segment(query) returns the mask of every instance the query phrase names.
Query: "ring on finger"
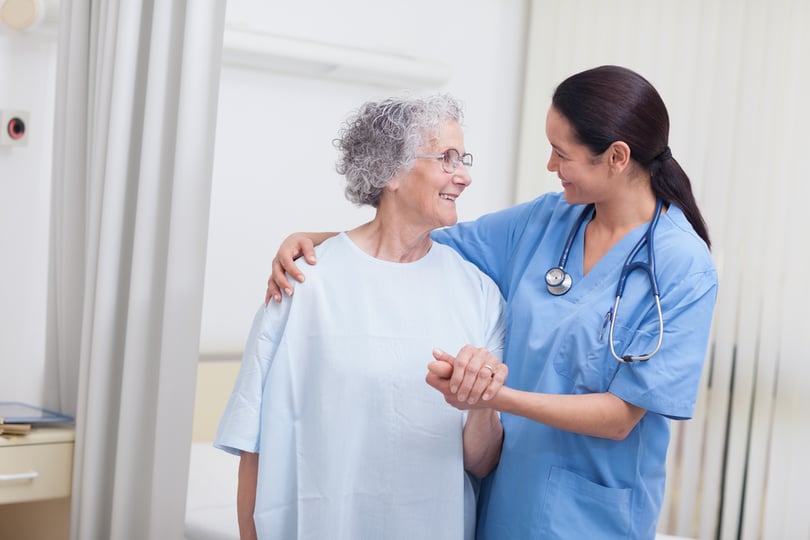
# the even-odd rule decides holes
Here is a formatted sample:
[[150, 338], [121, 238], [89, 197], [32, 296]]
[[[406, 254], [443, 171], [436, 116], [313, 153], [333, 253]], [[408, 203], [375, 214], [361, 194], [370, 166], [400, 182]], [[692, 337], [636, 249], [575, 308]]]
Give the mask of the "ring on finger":
[[488, 364], [485, 364], [481, 367], [484, 368], [489, 369], [491, 373], [491, 377], [494, 377], [495, 370], [494, 367]]

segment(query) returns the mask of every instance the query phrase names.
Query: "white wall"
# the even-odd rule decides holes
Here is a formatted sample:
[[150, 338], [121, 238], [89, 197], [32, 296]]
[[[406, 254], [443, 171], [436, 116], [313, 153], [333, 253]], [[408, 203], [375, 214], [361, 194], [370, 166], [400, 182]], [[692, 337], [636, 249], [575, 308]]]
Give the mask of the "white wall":
[[[263, 298], [265, 282], [274, 249], [288, 232], [303, 229], [347, 229], [369, 218], [370, 211], [356, 208], [344, 200], [339, 176], [334, 172], [335, 153], [331, 143], [346, 113], [368, 99], [402, 93], [403, 89], [250, 70], [224, 65], [222, 73], [201, 342], [203, 353], [234, 352], [241, 350], [254, 311]], [[341, 46], [402, 55], [447, 65], [448, 79], [437, 91], [451, 92], [465, 104], [466, 146], [476, 157], [472, 186], [458, 204], [462, 220], [508, 205], [512, 199], [522, 81], [523, 41], [528, 0], [416, 0], [388, 5], [364, 0], [322, 0], [295, 3], [264, 0], [228, 0], [228, 19], [231, 26]], [[31, 112], [29, 145], [21, 148], [0, 148], [0, 356], [0, 400], [17, 400], [47, 404], [43, 383], [53, 108], [56, 53], [55, 27], [46, 25], [32, 32], [16, 32], [0, 26], [0, 108], [26, 109]], [[58, 2], [48, 1], [48, 7], [58, 9]]]
[[[369, 219], [373, 213], [368, 208], [358, 209], [344, 199], [341, 178], [334, 171], [336, 154], [331, 142], [347, 114], [366, 100], [402, 94], [403, 89], [242, 69], [225, 64], [222, 74], [200, 351], [205, 354], [241, 351], [253, 314], [263, 300], [271, 259], [279, 243], [288, 233], [298, 230], [345, 230]], [[417, 0], [386, 5], [370, 0], [316, 1], [297, 3], [255, 0], [229, 0], [228, 25], [351, 48], [392, 53], [447, 65], [447, 82], [440, 87], [421, 90], [450, 92], [465, 104], [466, 148], [475, 155], [472, 186], [459, 202], [460, 218], [467, 219], [509, 205], [513, 198], [513, 183], [522, 82], [523, 43], [526, 0]]]
[[31, 114], [27, 125], [28, 145], [0, 148], [0, 264], [0, 401], [15, 400], [41, 402], [45, 344], [45, 319], [50, 196], [51, 148], [55, 76], [56, 44], [52, 26], [44, 25], [33, 31], [14, 31], [0, 25], [0, 109], [26, 110]]

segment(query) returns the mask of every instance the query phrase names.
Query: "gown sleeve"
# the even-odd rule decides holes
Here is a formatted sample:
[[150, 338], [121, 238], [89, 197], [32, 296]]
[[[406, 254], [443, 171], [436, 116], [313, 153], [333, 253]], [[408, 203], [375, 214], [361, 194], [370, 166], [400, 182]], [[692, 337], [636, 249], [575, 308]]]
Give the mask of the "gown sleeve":
[[261, 428], [261, 406], [264, 384], [274, 358], [286, 324], [292, 299], [287, 297], [279, 304], [271, 302], [267, 306], [263, 305], [258, 309], [249, 333], [238, 376], [217, 430], [214, 446], [229, 453], [238, 455], [243, 451], [255, 453], [259, 452]]
[[485, 276], [487, 282], [486, 284], [487, 305], [484, 311], [486, 318], [487, 328], [485, 333], [486, 339], [486, 348], [502, 362], [503, 360], [505, 334], [506, 330], [505, 319], [505, 302], [500, 292], [494, 282]]

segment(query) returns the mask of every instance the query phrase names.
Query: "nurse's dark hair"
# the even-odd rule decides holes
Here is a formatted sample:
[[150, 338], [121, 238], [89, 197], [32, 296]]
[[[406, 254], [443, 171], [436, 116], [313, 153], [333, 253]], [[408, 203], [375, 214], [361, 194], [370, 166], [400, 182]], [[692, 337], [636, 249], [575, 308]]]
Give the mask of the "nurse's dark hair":
[[613, 142], [622, 141], [629, 146], [632, 159], [650, 172], [652, 189], [657, 197], [680, 208], [698, 235], [710, 246], [708, 230], [695, 199], [689, 178], [671, 154], [668, 144], [669, 118], [665, 104], [656, 90], [644, 77], [627, 68], [607, 65], [580, 72], [566, 79], [555, 89], [551, 105], [570, 122], [579, 141], [595, 155], [603, 153]]
[[438, 135], [438, 129], [448, 121], [455, 121], [461, 124], [463, 120], [462, 107], [457, 100], [445, 93], [422, 97], [389, 98], [365, 103], [346, 120], [333, 144], [341, 152], [335, 169], [346, 178], [345, 197], [357, 205], [379, 206], [380, 198], [385, 187], [398, 174], [410, 170], [415, 161], [417, 152]]

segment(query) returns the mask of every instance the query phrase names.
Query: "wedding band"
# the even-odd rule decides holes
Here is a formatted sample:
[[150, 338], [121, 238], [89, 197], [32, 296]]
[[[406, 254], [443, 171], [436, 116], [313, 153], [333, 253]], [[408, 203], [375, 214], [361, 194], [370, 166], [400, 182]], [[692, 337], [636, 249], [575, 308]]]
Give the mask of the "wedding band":
[[488, 364], [484, 364], [483, 367], [489, 369], [492, 373], [493, 377], [494, 376], [495, 370], [492, 366]]

